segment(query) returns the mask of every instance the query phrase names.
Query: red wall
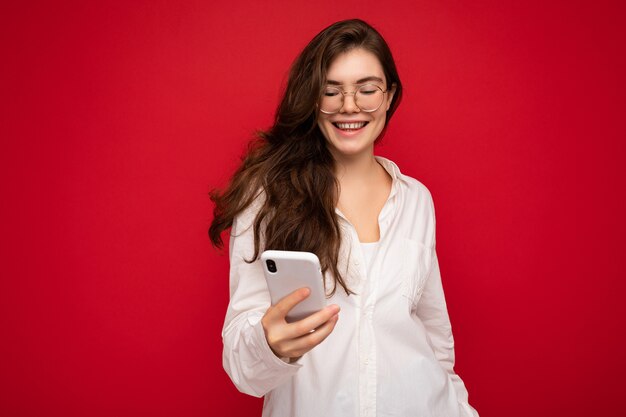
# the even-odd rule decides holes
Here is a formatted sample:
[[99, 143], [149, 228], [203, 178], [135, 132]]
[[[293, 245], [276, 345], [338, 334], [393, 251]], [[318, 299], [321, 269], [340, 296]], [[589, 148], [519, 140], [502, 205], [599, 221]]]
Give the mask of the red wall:
[[0, 414], [4, 416], [260, 416], [261, 401], [236, 392], [221, 367], [221, 326], [228, 299], [228, 258], [211, 250], [206, 233], [211, 217], [208, 190], [227, 181], [253, 129], [268, 127], [290, 62], [311, 37], [333, 21], [358, 16], [373, 23], [391, 44], [407, 94], [378, 153], [396, 161], [404, 172], [418, 178], [432, 190], [437, 209], [439, 254], [457, 345], [457, 370], [468, 385], [471, 402], [484, 416], [618, 416], [623, 412], [624, 373], [625, 261], [625, 82], [624, 11], [619, 2], [524, 1], [427, 1], [422, 2], [324, 1], [309, 2], [276, 1], [271, 7], [255, 1], [26, 2], [1, 5], [1, 198], [2, 217], [0, 309]]

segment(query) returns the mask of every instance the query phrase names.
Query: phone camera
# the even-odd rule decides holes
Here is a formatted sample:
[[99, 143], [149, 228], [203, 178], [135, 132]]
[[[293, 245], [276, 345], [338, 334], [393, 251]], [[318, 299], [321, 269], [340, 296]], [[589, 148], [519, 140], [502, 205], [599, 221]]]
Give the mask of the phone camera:
[[268, 271], [272, 273], [276, 273], [277, 272], [277, 268], [275, 263], [273, 260], [269, 259], [265, 261], [267, 262], [266, 263]]

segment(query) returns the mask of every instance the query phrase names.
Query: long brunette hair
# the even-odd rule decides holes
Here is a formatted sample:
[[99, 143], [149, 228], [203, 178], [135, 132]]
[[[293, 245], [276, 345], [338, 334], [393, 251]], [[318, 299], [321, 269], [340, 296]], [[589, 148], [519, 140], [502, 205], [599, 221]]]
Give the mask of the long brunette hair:
[[[327, 69], [337, 56], [356, 48], [362, 48], [374, 54], [379, 60], [383, 68], [388, 89], [395, 84], [395, 93], [386, 116], [388, 121], [398, 106], [402, 96], [402, 87], [390, 49], [380, 34], [363, 20], [354, 19], [337, 22], [323, 30], [304, 48], [291, 67], [285, 92], [275, 114], [274, 124], [268, 131], [262, 132], [252, 141], [240, 167], [236, 170], [230, 183], [225, 190], [213, 190], [209, 195], [215, 204], [213, 220], [209, 229], [209, 236], [214, 246], [220, 248], [224, 245], [220, 234], [232, 226], [234, 218], [248, 207], [257, 198], [261, 197], [262, 204], [253, 222], [254, 240], [254, 255], [250, 262], [258, 259], [261, 249], [310, 251], [319, 257], [323, 273], [329, 271], [334, 279], [331, 296], [340, 285], [347, 294], [351, 293], [337, 267], [341, 240], [340, 228], [335, 209], [338, 198], [338, 184], [334, 175], [334, 160], [327, 146], [326, 140], [317, 124], [318, 112], [317, 104], [326, 81]], [[376, 140], [380, 140], [386, 128]]]

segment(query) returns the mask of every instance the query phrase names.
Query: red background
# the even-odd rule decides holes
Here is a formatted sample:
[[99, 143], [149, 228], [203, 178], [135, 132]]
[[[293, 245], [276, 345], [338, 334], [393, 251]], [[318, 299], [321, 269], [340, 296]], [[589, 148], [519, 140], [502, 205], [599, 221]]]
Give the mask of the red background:
[[407, 93], [378, 152], [396, 161], [403, 171], [425, 182], [434, 195], [438, 221], [438, 250], [457, 347], [457, 367], [481, 416], [617, 416], [623, 413], [625, 285], [625, 82], [624, 11], [619, 2], [525, 1], [444, 1], [384, 2], [346, 0], [306, 2], [277, 1], [268, 6], [256, 1], [15, 2], [0, 6], [2, 51], [1, 134], [2, 215], [0, 311], [0, 414], [4, 416], [259, 416], [262, 401], [238, 393], [221, 368], [221, 328], [228, 299], [228, 258], [211, 250], [206, 232], [211, 219], [208, 190], [226, 182], [254, 129], [268, 127], [289, 65], [302, 47], [322, 28], [337, 20], [358, 16], [373, 23], [390, 42]]

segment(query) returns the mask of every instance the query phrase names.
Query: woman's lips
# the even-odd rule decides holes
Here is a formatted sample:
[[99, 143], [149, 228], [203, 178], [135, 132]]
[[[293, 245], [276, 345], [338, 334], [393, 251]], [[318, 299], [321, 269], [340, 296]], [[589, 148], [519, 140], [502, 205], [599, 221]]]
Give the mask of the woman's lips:
[[347, 136], [353, 136], [359, 133], [369, 122], [358, 121], [360, 122], [333, 122], [332, 124], [335, 129], [342, 135]]

